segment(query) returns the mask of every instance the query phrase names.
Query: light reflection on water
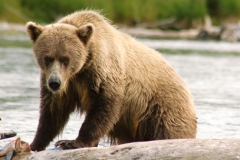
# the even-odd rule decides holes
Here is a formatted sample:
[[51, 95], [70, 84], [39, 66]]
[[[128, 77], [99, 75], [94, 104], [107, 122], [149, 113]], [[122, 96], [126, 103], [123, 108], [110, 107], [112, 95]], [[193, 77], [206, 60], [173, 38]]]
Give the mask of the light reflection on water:
[[[189, 47], [191, 54], [177, 54], [182, 48], [178, 46], [181, 41], [141, 40], [145, 44], [162, 49], [165, 57], [185, 80], [194, 96], [197, 111], [198, 121], [198, 131], [197, 138], [217, 139], [220, 138], [240, 138], [240, 83], [240, 56], [224, 54], [219, 56], [215, 55], [208, 55], [206, 50], [204, 55], [199, 54], [200, 50]], [[4, 36], [0, 37], [0, 114], [2, 118], [0, 122], [0, 132], [12, 130], [16, 131], [22, 139], [30, 143], [33, 139], [38, 122], [39, 92], [39, 70], [32, 55], [28, 38], [22, 35], [17, 37], [13, 36]], [[80, 118], [78, 114], [73, 114], [63, 133], [52, 142], [49, 148], [53, 148], [53, 143], [60, 139], [75, 139], [84, 117]], [[223, 41], [219, 46], [217, 42], [210, 42], [214, 49], [217, 44], [220, 51], [222, 45], [224, 51], [237, 52], [237, 46]], [[0, 141], [0, 148], [2, 147], [13, 138]], [[196, 45], [194, 41], [183, 41], [185, 45]], [[209, 46], [209, 43], [203, 42], [196, 42], [200, 47], [205, 45]], [[109, 145], [102, 141], [100, 146]], [[174, 54], [165, 54], [173, 52]], [[175, 49], [174, 52], [170, 49]], [[19, 44], [15, 46], [12, 44]]]
[[191, 91], [194, 96], [195, 104], [197, 110], [198, 122], [198, 131], [197, 138], [210, 138], [214, 139], [227, 138], [240, 138], [240, 98], [239, 94], [240, 88], [240, 56], [227, 55], [223, 56], [204, 56], [195, 54], [187, 55], [169, 55], [164, 55], [174, 67], [177, 70], [187, 83]]

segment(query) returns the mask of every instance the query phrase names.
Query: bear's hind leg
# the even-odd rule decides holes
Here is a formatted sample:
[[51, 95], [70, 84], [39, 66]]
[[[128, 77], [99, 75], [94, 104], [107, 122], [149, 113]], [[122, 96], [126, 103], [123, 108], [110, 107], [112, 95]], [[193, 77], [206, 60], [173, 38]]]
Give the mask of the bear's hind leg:
[[165, 134], [165, 129], [163, 121], [162, 116], [163, 115], [159, 105], [155, 105], [151, 107], [147, 107], [150, 109], [147, 112], [149, 113], [143, 120], [139, 122], [139, 124], [137, 128], [136, 136], [135, 137], [135, 141], [144, 141], [159, 140], [164, 139], [166, 138], [164, 132]]

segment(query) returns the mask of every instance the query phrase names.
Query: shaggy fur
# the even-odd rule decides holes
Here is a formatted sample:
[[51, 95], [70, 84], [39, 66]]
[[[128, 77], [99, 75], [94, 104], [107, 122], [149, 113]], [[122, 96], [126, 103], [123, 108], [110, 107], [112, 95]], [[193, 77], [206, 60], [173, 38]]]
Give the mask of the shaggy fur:
[[[33, 49], [36, 60], [41, 70], [41, 93], [40, 114], [39, 123], [36, 135], [31, 145], [32, 150], [43, 150], [55, 137], [61, 133], [69, 118], [70, 113], [76, 110], [86, 114], [85, 120], [80, 129], [77, 138], [71, 141], [59, 141], [55, 145], [65, 148], [94, 147], [98, 145], [99, 140], [106, 135], [110, 138], [112, 144], [119, 144], [137, 141], [145, 141], [163, 139], [190, 138], [195, 138], [197, 125], [195, 111], [192, 97], [187, 87], [183, 81], [169, 64], [158, 52], [143, 45], [130, 36], [121, 32], [112, 26], [105, 18], [95, 11], [81, 11], [69, 15], [63, 18], [56, 23], [45, 26], [41, 26], [29, 21], [27, 25], [27, 31], [34, 45]], [[61, 83], [58, 90], [53, 90], [49, 85], [51, 78], [57, 78]]]

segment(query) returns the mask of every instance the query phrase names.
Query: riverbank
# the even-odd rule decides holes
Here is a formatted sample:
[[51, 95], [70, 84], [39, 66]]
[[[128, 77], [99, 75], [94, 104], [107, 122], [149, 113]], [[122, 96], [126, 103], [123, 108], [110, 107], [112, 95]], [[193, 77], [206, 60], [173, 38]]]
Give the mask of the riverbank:
[[21, 24], [14, 23], [0, 22], [0, 31], [4, 32], [5, 30], [5, 32], [8, 31], [21, 32], [25, 32], [26, 30], [26, 29], [25, 25]]
[[[129, 27], [121, 25], [120, 24], [118, 28], [124, 32], [129, 34], [135, 37], [141, 38], [160, 39], [180, 39], [201, 40], [221, 40], [225, 41], [234, 42], [240, 41], [240, 24], [230, 24], [232, 25], [218, 26], [209, 26], [205, 27], [202, 29], [192, 29], [172, 30], [150, 29], [149, 29], [145, 27]], [[8, 31], [19, 32], [26, 32], [26, 28], [25, 25], [21, 24], [2, 22], [0, 24], [0, 31], [4, 32]]]

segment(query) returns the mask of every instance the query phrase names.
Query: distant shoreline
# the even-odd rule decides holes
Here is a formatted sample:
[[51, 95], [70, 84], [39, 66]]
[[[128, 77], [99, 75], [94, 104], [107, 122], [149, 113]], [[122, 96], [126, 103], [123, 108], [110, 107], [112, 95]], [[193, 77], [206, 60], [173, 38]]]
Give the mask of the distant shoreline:
[[[186, 29], [175, 31], [177, 30], [169, 30], [153, 29], [149, 29], [142, 27], [133, 27], [121, 26], [121, 24], [118, 28], [122, 31], [135, 37], [141, 38], [160, 39], [186, 39], [195, 40], [199, 39], [208, 40], [221, 40], [225, 41], [234, 42], [240, 41], [240, 25], [236, 24], [237, 25], [232, 25], [220, 27], [210, 27], [206, 29]], [[10, 31], [26, 33], [26, 29], [25, 25], [21, 24], [14, 23], [0, 22], [0, 31], [4, 32], [5, 31]]]
[[10, 30], [14, 31], [21, 32], [26, 32], [26, 30], [25, 25], [21, 24], [14, 23], [0, 22], [0, 31], [12, 31]]

